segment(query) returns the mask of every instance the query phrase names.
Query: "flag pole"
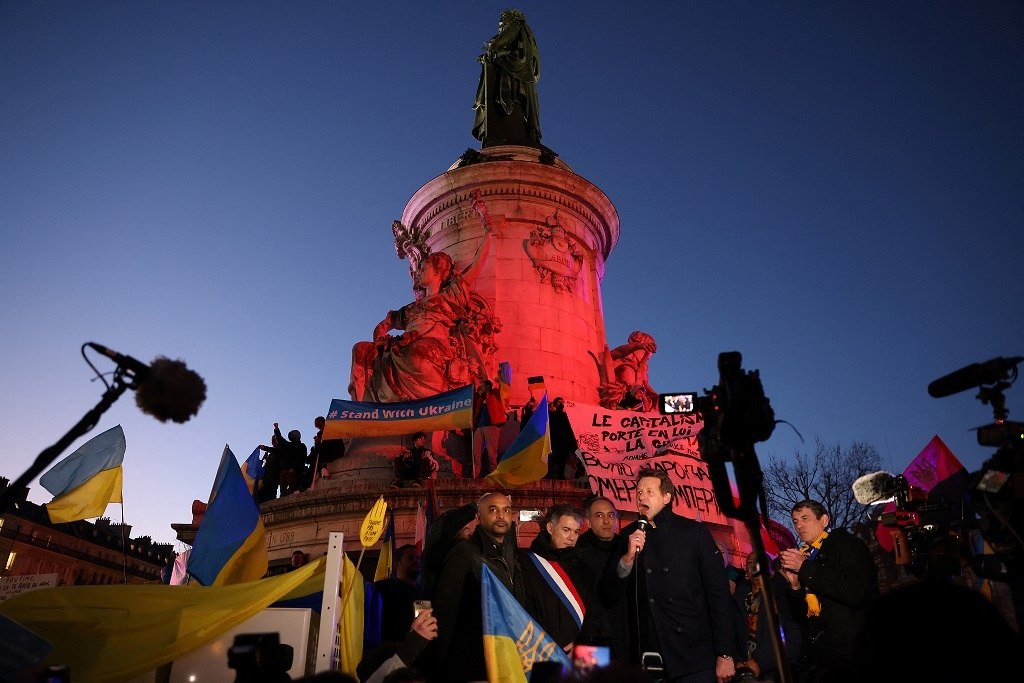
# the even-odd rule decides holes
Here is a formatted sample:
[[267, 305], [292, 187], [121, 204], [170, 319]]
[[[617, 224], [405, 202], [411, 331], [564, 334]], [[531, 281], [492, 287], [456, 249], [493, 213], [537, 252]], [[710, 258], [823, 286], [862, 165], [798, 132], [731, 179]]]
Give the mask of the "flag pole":
[[360, 570], [359, 568], [365, 552], [365, 547], [361, 547], [360, 552], [355, 565], [355, 573], [352, 580], [346, 588], [342, 601], [343, 609], [348, 600], [351, 590], [355, 583], [356, 577], [360, 575]]

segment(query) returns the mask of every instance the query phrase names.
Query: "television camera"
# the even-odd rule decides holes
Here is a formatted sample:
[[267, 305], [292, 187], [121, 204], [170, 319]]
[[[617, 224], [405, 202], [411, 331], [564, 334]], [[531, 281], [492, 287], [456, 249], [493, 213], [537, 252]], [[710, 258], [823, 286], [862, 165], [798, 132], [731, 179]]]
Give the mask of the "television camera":
[[1024, 594], [1024, 539], [1020, 536], [1024, 525], [1024, 423], [1009, 421], [1004, 393], [1018, 378], [1018, 366], [1024, 357], [997, 357], [981, 363], [974, 363], [935, 380], [927, 387], [931, 397], [940, 398], [978, 387], [977, 397], [983, 404], [993, 406], [994, 422], [976, 428], [979, 445], [998, 449], [983, 464], [981, 469], [970, 476], [969, 489], [972, 494], [978, 525], [982, 536], [995, 551], [995, 555], [977, 555], [972, 558], [972, 569], [981, 576], [996, 580], [1011, 580], [1018, 597]]
[[[707, 465], [718, 504], [726, 515], [741, 520], [756, 518], [756, 500], [763, 495], [762, 483], [763, 477], [753, 445], [771, 438], [776, 422], [774, 412], [764, 392], [758, 370], [746, 371], [742, 369], [742, 354], [734, 351], [720, 353], [718, 357], [719, 383], [711, 389], [705, 389], [703, 396], [691, 392], [659, 395], [659, 411], [664, 414], [697, 412], [705, 422], [697, 438], [701, 456]], [[740, 499], [738, 503], [734, 499], [728, 469], [731, 465]]]
[[[659, 394], [659, 409], [663, 414], [698, 413], [703, 420], [703, 426], [697, 436], [699, 452], [708, 469], [717, 502], [723, 513], [745, 524], [753, 545], [753, 551], [762, 567], [769, 566], [760, 533], [761, 519], [768, 519], [767, 506], [763, 486], [763, 474], [753, 446], [770, 438], [776, 425], [775, 413], [763, 389], [758, 370], [746, 371], [742, 369], [742, 355], [737, 351], [719, 353], [718, 360], [719, 382], [713, 388], [704, 390], [703, 397], [693, 393]], [[778, 612], [770, 580], [762, 584], [768, 631], [772, 634], [772, 644], [781, 683], [787, 683], [791, 680], [788, 662], [780, 635]], [[734, 497], [729, 472], [731, 467], [739, 500]]]
[[236, 671], [235, 683], [278, 683], [292, 680], [287, 672], [292, 668], [294, 652], [292, 646], [280, 642], [280, 634], [275, 633], [249, 633], [236, 635], [232, 645], [228, 651], [228, 666]]
[[854, 496], [858, 503], [869, 505], [892, 502], [893, 506], [879, 513], [878, 522], [891, 537], [895, 563], [920, 578], [942, 578], [958, 575], [961, 570], [961, 547], [967, 547], [963, 532], [971, 523], [966, 504], [951, 505], [948, 500], [961, 498], [955, 482], [944, 483], [941, 488], [928, 493], [911, 485], [905, 476], [876, 471], [858, 478], [852, 485]]

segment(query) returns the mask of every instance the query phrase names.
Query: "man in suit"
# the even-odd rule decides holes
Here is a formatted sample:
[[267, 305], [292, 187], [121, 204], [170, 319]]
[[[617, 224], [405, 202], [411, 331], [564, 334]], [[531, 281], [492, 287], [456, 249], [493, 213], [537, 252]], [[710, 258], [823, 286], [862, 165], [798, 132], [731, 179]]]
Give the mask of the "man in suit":
[[710, 532], [703, 523], [677, 515], [672, 511], [675, 489], [666, 471], [644, 467], [637, 474], [635, 494], [640, 519], [622, 531], [615, 554], [620, 559], [609, 563], [602, 581], [602, 590], [614, 599], [626, 599], [630, 620], [630, 659], [655, 670], [659, 659], [663, 668], [661, 680], [671, 683], [727, 683], [735, 674], [736, 641], [735, 614], [722, 555]]

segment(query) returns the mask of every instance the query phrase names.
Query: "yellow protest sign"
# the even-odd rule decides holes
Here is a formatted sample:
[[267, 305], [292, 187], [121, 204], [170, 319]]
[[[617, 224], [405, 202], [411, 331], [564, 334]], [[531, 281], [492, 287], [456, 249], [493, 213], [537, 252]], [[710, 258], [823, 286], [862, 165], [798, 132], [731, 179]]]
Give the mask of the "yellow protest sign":
[[384, 531], [386, 518], [387, 504], [382, 495], [375, 503], [364, 519], [360, 531], [360, 540], [361, 544], [364, 548], [368, 548], [374, 545], [379, 539]]

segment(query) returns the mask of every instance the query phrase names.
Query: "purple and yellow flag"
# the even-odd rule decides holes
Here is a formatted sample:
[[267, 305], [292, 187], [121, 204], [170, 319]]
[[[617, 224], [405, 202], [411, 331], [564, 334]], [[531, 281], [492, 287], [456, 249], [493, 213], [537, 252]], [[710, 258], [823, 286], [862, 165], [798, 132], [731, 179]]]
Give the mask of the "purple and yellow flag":
[[108, 503], [122, 503], [123, 459], [126, 449], [126, 440], [121, 426], [117, 425], [91, 439], [40, 477], [39, 483], [55, 497], [45, 506], [51, 523], [62, 523], [102, 516]]
[[427, 398], [412, 401], [388, 403], [362, 402], [332, 399], [321, 439], [328, 440], [359, 436], [389, 436], [410, 434], [420, 431], [424, 432], [454, 430], [472, 427], [472, 415], [473, 391], [472, 384]]
[[493, 683], [526, 683], [535, 663], [543, 661], [555, 661], [562, 665], [563, 671], [571, 671], [571, 664], [567, 655], [562, 649], [527, 612], [488, 567], [484, 564], [481, 571], [481, 582], [484, 656], [489, 680]]

